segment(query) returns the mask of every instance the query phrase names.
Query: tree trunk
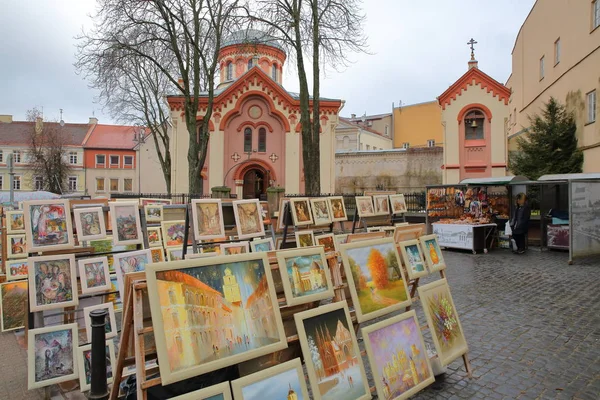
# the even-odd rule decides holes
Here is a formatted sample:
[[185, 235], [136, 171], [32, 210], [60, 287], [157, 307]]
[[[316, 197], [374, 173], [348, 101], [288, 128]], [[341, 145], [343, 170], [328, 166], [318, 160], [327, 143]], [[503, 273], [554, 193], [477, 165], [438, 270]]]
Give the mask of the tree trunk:
[[320, 87], [319, 46], [319, 22], [318, 1], [312, 0], [313, 40], [313, 98], [312, 133], [312, 141], [311, 148], [313, 149], [312, 154], [311, 168], [313, 169], [312, 174], [317, 178], [310, 181], [310, 185], [306, 185], [306, 192], [312, 194], [319, 194], [321, 190], [320, 177], [321, 166], [320, 163]]

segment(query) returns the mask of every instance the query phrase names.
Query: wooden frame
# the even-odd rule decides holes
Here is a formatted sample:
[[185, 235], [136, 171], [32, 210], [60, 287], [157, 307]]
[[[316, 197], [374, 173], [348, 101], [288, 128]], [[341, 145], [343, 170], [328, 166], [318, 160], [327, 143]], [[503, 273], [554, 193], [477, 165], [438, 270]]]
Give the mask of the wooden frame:
[[[222, 205], [221, 199], [195, 199], [191, 201], [192, 219], [192, 224], [195, 235], [195, 240], [206, 240], [222, 238], [225, 234]], [[216, 208], [216, 212], [211, 215], [207, 215], [204, 210], [211, 206]], [[200, 216], [204, 220], [206, 220], [206, 224], [201, 224]], [[201, 227], [201, 225], [208, 225], [205, 227]]]
[[322, 246], [325, 252], [326, 253], [331, 252], [335, 252], [336, 250], [336, 246], [334, 238], [334, 234], [330, 233], [329, 234], [325, 234], [319, 235], [314, 237], [316, 246]]
[[[177, 246], [183, 246], [183, 241], [184, 239], [186, 226], [185, 225], [185, 220], [171, 220], [169, 221], [162, 221], [161, 224], [162, 232], [162, 236], [165, 248]], [[170, 234], [169, 230], [174, 227], [177, 228]], [[181, 239], [181, 241], [178, 240]]]
[[[2, 332], [6, 332], [24, 328], [27, 325], [28, 309], [27, 305], [28, 301], [28, 280], [22, 280], [20, 281], [5, 282], [0, 284], [0, 326]], [[10, 302], [10, 307], [16, 308], [16, 310], [9, 310], [9, 305], [5, 304], [5, 297], [8, 295], [7, 290], [18, 289], [19, 293], [15, 293], [15, 295], [20, 297]], [[6, 321], [4, 317], [14, 319], [19, 318], [18, 322], [22, 323], [14, 324], [18, 321]], [[12, 326], [8, 326], [11, 322]]]
[[403, 241], [398, 244], [402, 255], [403, 263], [406, 268], [407, 273], [410, 279], [415, 279], [427, 275], [428, 273], [419, 242], [420, 241], [416, 240]]
[[[334, 291], [330, 273], [325, 253], [322, 247], [318, 246], [299, 250], [292, 250], [280, 251], [276, 253], [282, 283], [287, 304], [291, 306], [317, 301], [334, 297]], [[313, 273], [313, 263], [317, 261], [320, 265], [320, 271]], [[299, 268], [295, 273], [293, 265], [290, 272], [288, 269], [288, 262], [291, 262]], [[298, 266], [299, 261], [305, 261], [302, 265]], [[311, 289], [318, 285], [319, 290]], [[303, 294], [311, 291], [316, 293]], [[309, 271], [302, 272], [305, 268]]]
[[347, 237], [346, 243], [353, 243], [367, 240], [382, 239], [386, 237], [385, 233], [380, 231], [379, 231], [374, 232], [361, 233], [353, 234], [349, 234]]
[[[375, 383], [378, 398], [383, 399], [403, 400], [417, 393], [435, 381], [424, 340], [419, 325], [415, 311], [411, 310], [404, 313], [365, 327], [361, 329], [367, 355]], [[425, 362], [427, 377], [422, 380], [420, 376], [415, 377], [419, 382], [409, 389], [397, 395], [395, 391], [390, 394], [391, 385], [386, 387], [382, 382], [385, 378], [381, 371], [388, 366], [392, 367], [399, 347], [407, 355], [412, 354], [409, 359], [415, 364], [415, 373], [422, 362]], [[377, 349], [379, 342], [374, 342], [371, 336], [376, 336], [378, 332], [391, 328], [396, 325], [396, 330], [387, 335], [381, 334], [383, 340], [395, 339], [409, 344], [399, 345], [396, 341], [396, 347], [388, 342], [383, 342], [388, 345], [386, 350]], [[389, 360], [378, 358], [376, 353], [389, 353]], [[418, 352], [417, 356], [411, 352], [413, 346]], [[415, 336], [412, 341], [408, 341], [410, 336]], [[392, 384], [388, 378], [387, 384]], [[418, 357], [423, 360], [414, 359]]]
[[[280, 364], [240, 378], [231, 382], [235, 400], [253, 400], [259, 398], [269, 399], [280, 398], [284, 398], [285, 393], [288, 393], [288, 399], [293, 398], [300, 398], [304, 400], [308, 400], [308, 390], [300, 358], [296, 358]], [[244, 388], [254, 385], [257, 385], [251, 394], [250, 392], [246, 398], [244, 395]], [[301, 397], [291, 397], [288, 391], [292, 391], [301, 395]], [[284, 393], [279, 397], [272, 397], [276, 394], [269, 389], [273, 389], [277, 394]], [[293, 379], [293, 384], [289, 381]], [[286, 375], [290, 372], [291, 376]]]
[[161, 247], [162, 249], [163, 245], [163, 242], [162, 231], [161, 227], [148, 227], [146, 228], [147, 232], [148, 243], [150, 248]]
[[147, 198], [139, 198], [139, 205], [142, 206], [153, 204], [171, 205], [173, 200], [169, 199], [165, 199]]
[[392, 195], [389, 195], [389, 198], [391, 206], [391, 213], [395, 215], [400, 214], [406, 213], [407, 212], [407, 208], [405, 200], [404, 194], [396, 194]]
[[390, 215], [389, 195], [374, 195], [373, 197], [373, 201], [374, 211], [375, 215]]
[[212, 398], [222, 394], [222, 400], [232, 400], [230, 384], [228, 381], [188, 393], [171, 398], [171, 400], [199, 400], [209, 399], [214, 400]]
[[[77, 379], [79, 372], [77, 366], [76, 350], [78, 346], [78, 332], [76, 323], [32, 329], [28, 331], [28, 389], [30, 390], [68, 381]], [[47, 352], [53, 353], [51, 349], [39, 349], [36, 345], [36, 337], [39, 335], [49, 334], [55, 332], [70, 331], [72, 366], [73, 372], [65, 375], [40, 381], [36, 381], [35, 373], [36, 369], [36, 350], [44, 351], [44, 355], [40, 355], [40, 358], [44, 358]], [[61, 346], [61, 351], [65, 351], [65, 347]]]
[[26, 236], [25, 232], [20, 234], [13, 234], [7, 235], [6, 245], [7, 247], [6, 252], [7, 258], [12, 259], [23, 258], [27, 257], [26, 242]]
[[423, 227], [417, 226], [412, 226], [421, 224], [408, 224], [410, 225], [397, 226], [394, 233], [394, 239], [396, 243], [398, 243], [409, 240], [417, 240], [423, 233]]
[[[222, 255], [245, 254], [250, 252], [249, 242], [247, 241], [239, 241], [241, 242], [228, 243], [224, 243], [220, 244], [221, 253]], [[237, 248], [241, 248], [243, 250], [239, 253], [231, 253], [231, 249], [235, 249]]]
[[[447, 365], [457, 358], [464, 355], [468, 352], [468, 348], [464, 334], [446, 279], [441, 279], [417, 288], [418, 292], [427, 322], [431, 331], [431, 335], [440, 361], [443, 366]], [[442, 328], [448, 329], [451, 336], [456, 334], [454, 345], [449, 348], [447, 347], [448, 337], [441, 341], [439, 336], [443, 336]], [[437, 313], [435, 317], [431, 314], [436, 312], [436, 301], [443, 300], [445, 304], [443, 316]], [[451, 325], [450, 330], [447, 325]]]
[[[69, 204], [69, 200], [64, 199], [60, 200], [50, 200], [28, 201], [24, 201], [24, 214], [27, 249], [28, 253], [70, 249], [74, 247], [73, 229]], [[50, 212], [50, 207], [54, 207], [58, 211], [62, 210], [63, 216], [58, 218], [61, 228], [59, 229], [63, 236], [57, 243], [51, 244], [43, 244], [39, 238], [39, 232], [34, 232], [33, 227], [34, 223], [39, 230], [40, 224], [45, 222], [50, 218], [46, 216], [43, 221], [39, 221], [44, 215]]]
[[[6, 280], [10, 282], [15, 280], [26, 279], [28, 278], [28, 258], [22, 258], [20, 259], [12, 259], [6, 260], [5, 266]], [[22, 270], [21, 273], [17, 273], [13, 274], [11, 266], [15, 265]], [[21, 268], [25, 267], [24, 272]]]
[[11, 211], [5, 211], [6, 221], [6, 233], [9, 234], [26, 233], [25, 227], [24, 216], [24, 212], [21, 210], [15, 210]]
[[[275, 246], [272, 238], [270, 236], [269, 238], [261, 239], [254, 239], [254, 240], [250, 242], [250, 248], [253, 253], [260, 252], [266, 252], [275, 251]], [[256, 246], [262, 244], [268, 244], [269, 246], [268, 250], [262, 250]]]
[[422, 251], [430, 273], [440, 271], [446, 268], [446, 264], [440, 247], [438, 243], [436, 233], [431, 235], [421, 236], [419, 239], [421, 246]]
[[328, 197], [328, 202], [330, 207], [331, 215], [332, 222], [340, 222], [347, 221], [348, 219], [347, 213], [345, 205], [343, 196], [335, 196], [331, 197]]
[[[343, 335], [351, 342], [351, 349], [347, 348], [349, 352], [351, 351], [358, 367], [361, 382], [354, 382], [353, 385], [362, 385], [365, 393], [360, 393], [357, 397], [339, 396], [346, 400], [364, 400], [371, 399], [371, 394], [360, 351], [358, 346], [347, 303], [345, 301], [341, 301], [294, 314], [295, 323], [298, 331], [298, 335], [308, 374], [314, 400], [321, 400], [322, 396], [319, 387], [319, 381], [312, 358], [312, 352], [308, 342], [308, 336], [305, 324], [307, 319], [316, 320], [314, 317], [322, 317], [337, 318], [337, 324], [341, 324], [344, 329]], [[349, 380], [344, 379], [341, 384], [345, 385], [349, 385]], [[345, 326], [341, 319], [339, 318], [344, 318]], [[341, 381], [341, 377], [337, 380]]]
[[[302, 231], [296, 231], [295, 233], [296, 245], [297, 248], [310, 247], [315, 246], [315, 239], [314, 232], [311, 230], [306, 230]], [[309, 238], [310, 242], [305, 241]], [[303, 243], [307, 243], [305, 244], [303, 246]]]
[[96, 310], [108, 309], [108, 315], [107, 317], [110, 323], [110, 331], [106, 332], [106, 340], [117, 336], [118, 334], [116, 322], [114, 305], [111, 301], [106, 303], [104, 303], [86, 307], [83, 308], [84, 321], [88, 343], [90, 343], [92, 334], [91, 321], [90, 312]]
[[[82, 294], [89, 294], [93, 293], [104, 292], [111, 289], [109, 268], [108, 265], [108, 259], [105, 255], [104, 257], [100, 257], [81, 259], [77, 261], [78, 265], [81, 287]], [[102, 263], [102, 271], [104, 274], [104, 284], [99, 285], [90, 287], [88, 285], [87, 273], [86, 266], [89, 264], [97, 264]]]
[[[31, 311], [41, 311], [78, 305], [77, 280], [75, 261], [75, 256], [71, 254], [64, 255], [29, 257], [28, 261], [29, 297]], [[66, 262], [69, 264], [68, 271], [70, 276], [62, 279], [58, 276], [51, 278], [39, 278], [47, 286], [46, 290], [42, 290], [38, 294], [37, 281], [36, 264], [40, 263], [44, 265], [46, 270], [46, 275], [55, 274], [52, 270], [55, 265], [49, 264], [54, 261]], [[49, 299], [51, 298], [56, 299], [60, 287], [59, 280], [70, 283], [71, 287], [71, 300], [69, 300], [47, 304], [37, 304], [37, 297]], [[59, 274], [63, 274], [67, 271], [60, 271]]]
[[145, 206], [144, 204], [144, 209], [145, 217], [147, 222], [162, 222], [163, 218], [163, 204], [146, 204]]
[[[79, 375], [80, 391], [82, 392], [90, 390], [91, 384], [87, 384], [86, 365], [85, 366], [86, 361], [85, 352], [91, 352], [91, 344], [87, 344], [78, 348], [77, 352], [79, 371]], [[107, 340], [106, 343], [107, 351], [107, 355], [110, 360], [110, 365], [107, 365], [107, 370], [110, 366], [111, 376], [107, 378], [107, 383], [110, 384], [114, 381], [114, 370], [116, 367], [116, 360], [114, 344], [113, 340]], [[90, 375], [91, 373], [91, 365], [90, 367]], [[90, 355], [90, 361], [91, 359], [91, 353]]]
[[357, 211], [358, 209], [358, 214], [360, 218], [375, 216], [375, 212], [373, 202], [371, 196], [355, 196], [356, 206]]
[[[332, 223], [331, 216], [331, 211], [328, 200], [325, 196], [321, 198], [311, 198], [310, 203], [314, 224], [317, 226], [328, 225]], [[320, 210], [319, 218], [317, 218], [317, 210]]]
[[[250, 200], [241, 200], [232, 202], [233, 205], [236, 227], [239, 239], [245, 239], [264, 236], [265, 235], [264, 224], [262, 217], [261, 207], [258, 199], [252, 199]], [[251, 204], [255, 205], [254, 210], [249, 209]], [[240, 214], [240, 209], [245, 212]]]
[[[79, 242], [93, 240], [102, 239], [106, 237], [106, 228], [104, 218], [104, 213], [102, 207], [93, 207], [89, 208], [77, 208], [73, 209], [73, 214], [76, 228], [77, 238]], [[82, 220], [85, 214], [97, 214], [97, 225], [98, 233], [84, 232], [84, 226]]]
[[[162, 385], [169, 384], [287, 348], [287, 341], [282, 322], [270, 265], [266, 253], [251, 253], [247, 254], [214, 257], [180, 261], [176, 263], [164, 263], [149, 265], [146, 271], [148, 293], [157, 352]], [[179, 316], [175, 317], [161, 304], [184, 304], [201, 298], [200, 293], [204, 295], [201, 301], [216, 306], [211, 306], [215, 313], [219, 310], [219, 316], [211, 327], [218, 330], [219, 321], [226, 321], [235, 308], [243, 318], [243, 322], [234, 318], [230, 323], [247, 329], [250, 346], [255, 346], [253, 335], [262, 331], [249, 332], [253, 326], [248, 323], [255, 323], [265, 331], [265, 338], [255, 338], [261, 341], [268, 340], [272, 342], [234, 355], [221, 357], [212, 361], [203, 360], [198, 349], [210, 349], [212, 341], [201, 346], [189, 344], [193, 350], [183, 358], [183, 339], [173, 327], [179, 325]], [[238, 274], [251, 272], [257, 276], [262, 276], [259, 282], [250, 283], [254, 291], [250, 294], [235, 289]], [[212, 284], [218, 287], [210, 286], [209, 282], [203, 282], [200, 278], [206, 274], [211, 277], [213, 272], [230, 278]], [[176, 296], [174, 286], [180, 287], [179, 282], [183, 282], [196, 295], [186, 298], [183, 292]], [[220, 337], [217, 347], [225, 347], [224, 339]], [[188, 321], [184, 313], [180, 321]], [[241, 332], [237, 331], [238, 338], [243, 340]], [[227, 291], [220, 285], [228, 285]], [[195, 278], [187, 273], [195, 273]], [[235, 304], [226, 299], [234, 300]], [[166, 320], [163, 311], [168, 316]], [[267, 320], [267, 325], [262, 324]]]
[[[139, 244], [143, 244], [143, 237], [141, 229], [141, 222], [139, 210], [139, 206], [137, 202], [111, 202], [109, 205], [112, 230], [113, 244], [118, 245]], [[129, 239], [120, 237], [119, 227], [117, 222], [119, 217], [117, 215], [118, 209], [124, 209], [129, 208], [129, 213], [128, 217], [133, 217], [135, 223], [136, 237]]]
[[[124, 298], [124, 275], [131, 272], [137, 272], [142, 271], [146, 269], [146, 265], [152, 264], [152, 255], [150, 249], [143, 250], [138, 250], [129, 252], [114, 254], [113, 259], [113, 264], [117, 277], [121, 298]], [[121, 260], [127, 257], [136, 257], [138, 256], [145, 256], [147, 262], [143, 267], [139, 268], [138, 265], [133, 265], [135, 266], [128, 265], [126, 270], [122, 269]]]
[[313, 224], [313, 220], [311, 212], [310, 203], [309, 198], [291, 198], [290, 201], [291, 210], [293, 222], [295, 226], [307, 226]]

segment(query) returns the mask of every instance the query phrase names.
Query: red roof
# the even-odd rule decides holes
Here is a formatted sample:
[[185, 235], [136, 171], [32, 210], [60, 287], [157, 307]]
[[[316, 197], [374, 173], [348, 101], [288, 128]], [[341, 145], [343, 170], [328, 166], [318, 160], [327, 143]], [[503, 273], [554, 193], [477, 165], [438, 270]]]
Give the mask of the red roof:
[[502, 101], [507, 105], [510, 95], [510, 89], [501, 83], [495, 80], [476, 67], [470, 69], [443, 93], [438, 97], [438, 101], [443, 110], [453, 101], [462, 94], [462, 91], [467, 90], [468, 86], [476, 85], [480, 85], [481, 89], [485, 89], [488, 93], [492, 92], [493, 96], [497, 98], [498, 101]]
[[[29, 146], [31, 134], [35, 131], [36, 122], [18, 121], [8, 123], [0, 122], [0, 145], [19, 146]], [[78, 147], [82, 146], [83, 141], [92, 125], [84, 124], [76, 124], [68, 123], [61, 127], [59, 123], [43, 121], [43, 129], [59, 129], [63, 133], [66, 145], [71, 146]]]
[[136, 145], [133, 139], [139, 128], [132, 126], [114, 125], [96, 124], [86, 138], [83, 144], [83, 148], [115, 149], [133, 150]]

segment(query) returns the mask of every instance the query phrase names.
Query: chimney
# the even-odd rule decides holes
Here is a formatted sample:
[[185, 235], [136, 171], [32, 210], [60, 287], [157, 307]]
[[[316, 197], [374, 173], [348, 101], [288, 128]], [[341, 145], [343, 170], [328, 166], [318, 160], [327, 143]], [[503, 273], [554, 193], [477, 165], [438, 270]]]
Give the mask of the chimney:
[[13, 121], [12, 115], [0, 115], [0, 122], [3, 123], [12, 123]]
[[356, 118], [356, 114], [351, 114], [351, 119], [355, 119]]
[[98, 119], [95, 117], [90, 117], [89, 120], [89, 124], [92, 125], [96, 125], [98, 123]]
[[40, 134], [43, 130], [43, 118], [38, 116], [37, 118], [36, 116], [35, 126], [35, 130], [37, 134]]

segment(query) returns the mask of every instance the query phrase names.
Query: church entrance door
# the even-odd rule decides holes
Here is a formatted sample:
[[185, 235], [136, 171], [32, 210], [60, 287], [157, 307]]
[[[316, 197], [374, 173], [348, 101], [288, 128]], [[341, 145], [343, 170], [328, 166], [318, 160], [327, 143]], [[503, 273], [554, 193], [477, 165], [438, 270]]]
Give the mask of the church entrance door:
[[254, 168], [256, 169], [251, 169], [245, 173], [244, 177], [243, 192], [243, 199], [251, 199], [260, 198], [261, 195], [266, 194], [267, 183], [265, 173], [260, 169]]

